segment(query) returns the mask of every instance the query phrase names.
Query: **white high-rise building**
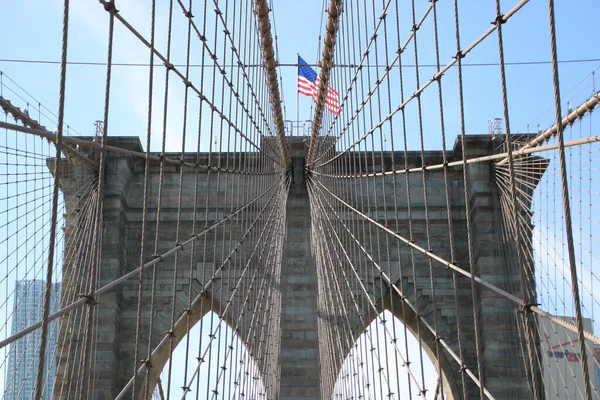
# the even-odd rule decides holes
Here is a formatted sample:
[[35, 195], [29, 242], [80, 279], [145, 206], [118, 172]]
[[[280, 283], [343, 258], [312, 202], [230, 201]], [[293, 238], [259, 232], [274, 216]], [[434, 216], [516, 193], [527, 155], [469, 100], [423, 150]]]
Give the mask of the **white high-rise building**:
[[[6, 385], [5, 400], [27, 400], [34, 398], [39, 357], [39, 350], [41, 339], [41, 328], [12, 343], [10, 348], [6, 373]], [[14, 301], [11, 332], [13, 334], [37, 322], [42, 319], [45, 282], [41, 280], [24, 280], [17, 283], [14, 294]], [[47, 349], [44, 364], [44, 375], [42, 400], [50, 400], [52, 395], [56, 365], [55, 351], [58, 332], [58, 324], [56, 320], [49, 323]], [[60, 283], [53, 283], [51, 291], [51, 312], [58, 311], [60, 300]]]

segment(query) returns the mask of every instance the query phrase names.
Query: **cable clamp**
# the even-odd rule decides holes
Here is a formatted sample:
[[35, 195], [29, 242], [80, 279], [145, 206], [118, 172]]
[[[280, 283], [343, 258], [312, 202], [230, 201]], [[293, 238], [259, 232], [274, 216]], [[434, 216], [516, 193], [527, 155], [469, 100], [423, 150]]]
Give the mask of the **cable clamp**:
[[98, 304], [99, 304], [96, 300], [93, 294], [86, 294], [82, 293], [78, 295], [81, 298], [85, 298], [86, 300], [85, 302], [87, 305], [94, 306]]
[[531, 308], [534, 307], [539, 306], [539, 304], [537, 303], [527, 303], [529, 304], [524, 304], [521, 309], [521, 312], [525, 313], [526, 311], [527, 313], [531, 312]]
[[110, 12], [118, 13], [119, 12], [116, 8], [114, 4], [114, 1], [110, 0], [111, 1], [106, 1], [100, 0], [100, 2], [103, 6], [105, 10], [105, 11]]
[[184, 14], [187, 18], [191, 18], [190, 19], [194, 17], [194, 16], [191, 11], [185, 11]]
[[492, 25], [496, 25], [497, 26], [506, 23], [507, 21], [504, 17], [504, 15], [498, 15], [495, 20], [491, 22]]
[[458, 51], [454, 57], [452, 58], [458, 59], [456, 60], [464, 58], [465, 56], [462, 51]]

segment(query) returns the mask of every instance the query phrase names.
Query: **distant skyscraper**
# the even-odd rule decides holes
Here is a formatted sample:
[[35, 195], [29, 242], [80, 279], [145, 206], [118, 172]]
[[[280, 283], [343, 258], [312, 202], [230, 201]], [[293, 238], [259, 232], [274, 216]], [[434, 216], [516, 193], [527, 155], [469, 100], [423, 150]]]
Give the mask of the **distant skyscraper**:
[[[39, 359], [39, 350], [41, 339], [41, 328], [18, 340], [12, 344], [9, 352], [8, 365], [6, 377], [6, 390], [5, 399], [10, 400], [27, 400], [34, 398], [36, 377]], [[41, 280], [24, 280], [17, 283], [15, 289], [11, 331], [13, 334], [41, 320], [43, 312], [44, 292], [45, 283]], [[58, 323], [56, 320], [49, 323], [49, 329], [44, 371], [43, 393], [42, 400], [51, 400], [52, 394], [56, 364], [55, 350], [58, 332]], [[57, 311], [60, 303], [60, 283], [52, 284], [51, 298], [51, 312]]]

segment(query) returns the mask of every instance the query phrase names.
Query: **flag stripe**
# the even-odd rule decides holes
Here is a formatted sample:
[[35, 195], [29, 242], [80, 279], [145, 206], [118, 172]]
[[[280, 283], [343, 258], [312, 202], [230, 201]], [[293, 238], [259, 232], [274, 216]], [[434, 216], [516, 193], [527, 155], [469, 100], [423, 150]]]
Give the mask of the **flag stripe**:
[[[318, 93], [318, 87], [320, 80], [315, 71], [309, 66], [306, 63], [299, 55], [298, 57], [298, 93], [307, 96], [311, 97], [316, 101]], [[325, 98], [325, 106], [327, 110], [336, 115], [341, 114], [341, 109], [339, 101], [339, 93], [330, 86], [328, 86]]]
[[301, 94], [313, 97], [314, 85], [305, 78], [300, 76], [298, 78], [298, 92]]

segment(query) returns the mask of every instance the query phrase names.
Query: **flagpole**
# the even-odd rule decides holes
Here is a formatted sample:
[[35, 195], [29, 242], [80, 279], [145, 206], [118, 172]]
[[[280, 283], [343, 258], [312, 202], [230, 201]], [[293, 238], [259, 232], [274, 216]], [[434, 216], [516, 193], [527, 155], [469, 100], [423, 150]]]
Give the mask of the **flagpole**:
[[[297, 92], [296, 111], [296, 122], [297, 132], [296, 136], [300, 136], [299, 132], [300, 128], [299, 111], [299, 91], [297, 86]], [[298, 58], [299, 57], [299, 53], [297, 53]]]

